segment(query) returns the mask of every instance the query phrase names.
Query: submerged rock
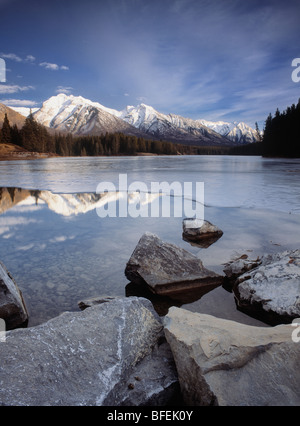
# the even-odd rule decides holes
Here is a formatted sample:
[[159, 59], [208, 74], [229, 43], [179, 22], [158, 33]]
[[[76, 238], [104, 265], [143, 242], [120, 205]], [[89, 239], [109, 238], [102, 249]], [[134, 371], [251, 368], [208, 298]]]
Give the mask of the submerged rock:
[[123, 298], [120, 296], [112, 296], [104, 295], [102, 296], [97, 296], [89, 298], [83, 300], [78, 302], [78, 307], [82, 310], [84, 310], [90, 307], [105, 303], [108, 303], [115, 300]]
[[175, 245], [163, 241], [156, 235], [149, 233], [145, 233], [141, 238], [128, 262], [125, 270], [125, 274], [129, 281], [139, 284], [147, 284], [154, 293], [164, 295], [168, 295], [188, 290], [207, 287], [208, 290], [222, 284], [223, 277], [205, 268], [200, 259], [183, 249]]
[[15, 281], [4, 265], [0, 261], [0, 318], [4, 320], [6, 324], [6, 329], [9, 330], [19, 327], [23, 327], [27, 325], [28, 319], [28, 314], [27, 310], [22, 294]]
[[[118, 299], [86, 309], [82, 312], [66, 313], [43, 324], [33, 328], [11, 331], [7, 333], [5, 344], [0, 344], [0, 405], [19, 406], [39, 406], [48, 405], [53, 406], [136, 405], [168, 405], [178, 394], [178, 380], [170, 349], [163, 337], [161, 321], [148, 300], [133, 298]], [[129, 388], [130, 383], [134, 384], [134, 389]], [[140, 399], [135, 399], [138, 392]]]
[[208, 221], [204, 220], [187, 218], [183, 220], [183, 239], [190, 242], [194, 242], [203, 248], [207, 248], [219, 239], [223, 235], [223, 231], [219, 228]]
[[300, 372], [298, 367], [300, 354], [300, 348], [299, 343], [294, 343], [291, 337], [294, 328], [290, 325], [283, 325], [272, 328], [264, 328], [249, 326], [203, 314], [194, 313], [178, 308], [172, 307], [165, 319], [165, 335], [171, 347], [175, 360], [182, 392], [185, 404], [192, 406], [207, 406], [211, 405], [230, 406], [296, 406], [300, 404]]
[[258, 266], [239, 276], [236, 281], [234, 287], [234, 292], [238, 308], [242, 311], [248, 314], [264, 321], [269, 324], [274, 325], [284, 323], [290, 323], [296, 318], [300, 318], [300, 250], [287, 251], [271, 255], [266, 255], [262, 257]]

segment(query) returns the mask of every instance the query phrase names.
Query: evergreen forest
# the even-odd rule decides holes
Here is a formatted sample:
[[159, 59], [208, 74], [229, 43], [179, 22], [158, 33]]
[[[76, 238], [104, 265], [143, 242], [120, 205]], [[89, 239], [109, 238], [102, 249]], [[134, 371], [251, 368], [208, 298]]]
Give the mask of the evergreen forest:
[[175, 155], [224, 154], [228, 152], [228, 148], [218, 147], [193, 146], [149, 139], [117, 133], [109, 133], [99, 136], [74, 136], [71, 134], [60, 133], [52, 134], [42, 125], [36, 122], [36, 121], [31, 113], [26, 119], [22, 128], [18, 129], [16, 125], [11, 126], [6, 114], [0, 133], [0, 143], [12, 143], [32, 152], [47, 153], [55, 154], [61, 156], [106, 156], [129, 155], [137, 155], [140, 153], [163, 155]]
[[262, 152], [263, 156], [270, 157], [287, 157], [300, 158], [300, 98], [298, 104], [294, 104], [281, 113], [277, 107], [274, 117], [270, 113], [265, 123], [265, 126], [262, 143], [263, 143]]

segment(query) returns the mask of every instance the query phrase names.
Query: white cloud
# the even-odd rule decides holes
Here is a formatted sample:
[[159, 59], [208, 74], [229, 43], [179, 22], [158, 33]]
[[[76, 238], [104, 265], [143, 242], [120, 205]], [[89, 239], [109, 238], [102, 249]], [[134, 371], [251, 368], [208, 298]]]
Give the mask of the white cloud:
[[23, 58], [22, 58], [18, 55], [14, 53], [10, 53], [8, 54], [2, 53], [0, 56], [5, 59], [11, 60], [17, 62], [31, 62], [31, 63], [35, 61], [37, 59], [32, 55], [27, 55], [24, 60]]
[[25, 91], [32, 90], [35, 88], [32, 86], [28, 86], [10, 85], [0, 85], [0, 94], [11, 94], [19, 92], [23, 92]]
[[22, 62], [22, 58], [21, 58], [17, 55], [13, 53], [8, 53], [10, 54], [1, 54], [1, 56], [2, 58], [12, 60], [18, 62]]
[[28, 108], [37, 106], [37, 102], [30, 100], [11, 99], [3, 99], [5, 100], [0, 100], [0, 102], [10, 107], [28, 107]]
[[72, 93], [73, 89], [72, 87], [58, 86], [56, 90], [57, 95], [58, 94], [62, 93], [68, 95]]
[[43, 62], [39, 64], [40, 66], [45, 68], [46, 69], [54, 71], [63, 70], [69, 70], [69, 67], [68, 67], [64, 65], [60, 66], [58, 64], [46, 62]]
[[47, 62], [43, 62], [39, 64], [40, 66], [50, 70], [59, 70], [59, 66], [56, 64], [51, 63]]
[[25, 61], [28, 62], [33, 62], [37, 59], [35, 57], [31, 55], [27, 55]]

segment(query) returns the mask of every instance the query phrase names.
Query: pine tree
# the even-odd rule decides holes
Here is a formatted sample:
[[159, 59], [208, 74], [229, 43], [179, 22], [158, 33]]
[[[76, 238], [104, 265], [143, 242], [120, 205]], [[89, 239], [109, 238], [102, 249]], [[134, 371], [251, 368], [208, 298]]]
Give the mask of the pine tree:
[[21, 137], [20, 132], [16, 124], [14, 124], [11, 129], [11, 139], [13, 144], [21, 146], [22, 145], [22, 141]]
[[5, 114], [1, 134], [1, 142], [4, 143], [12, 143], [11, 127], [6, 113]]
[[258, 141], [261, 142], [262, 142], [262, 137], [261, 133], [259, 129], [258, 123], [256, 121], [255, 125], [256, 129], [256, 136]]
[[37, 151], [39, 150], [38, 145], [38, 125], [34, 119], [34, 118], [31, 112], [30, 114], [26, 119], [21, 131], [22, 144], [24, 148], [29, 150], [30, 151]]

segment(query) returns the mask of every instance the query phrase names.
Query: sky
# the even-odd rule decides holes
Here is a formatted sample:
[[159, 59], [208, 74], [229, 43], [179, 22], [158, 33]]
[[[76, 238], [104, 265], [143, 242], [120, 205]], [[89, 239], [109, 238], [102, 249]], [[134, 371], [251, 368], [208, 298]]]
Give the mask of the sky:
[[292, 72], [298, 72], [291, 62], [300, 56], [300, 0], [154, 0], [0, 0], [0, 58], [4, 59], [6, 81], [0, 84], [0, 102], [13, 106], [40, 107], [45, 100], [60, 93], [82, 96], [110, 108], [121, 110], [128, 105], [146, 104], [165, 114], [172, 113], [194, 119], [204, 119], [214, 121], [242, 121], [253, 127], [257, 121], [261, 129], [269, 113], [274, 114], [278, 107], [281, 112], [300, 98], [300, 82], [293, 81]]

